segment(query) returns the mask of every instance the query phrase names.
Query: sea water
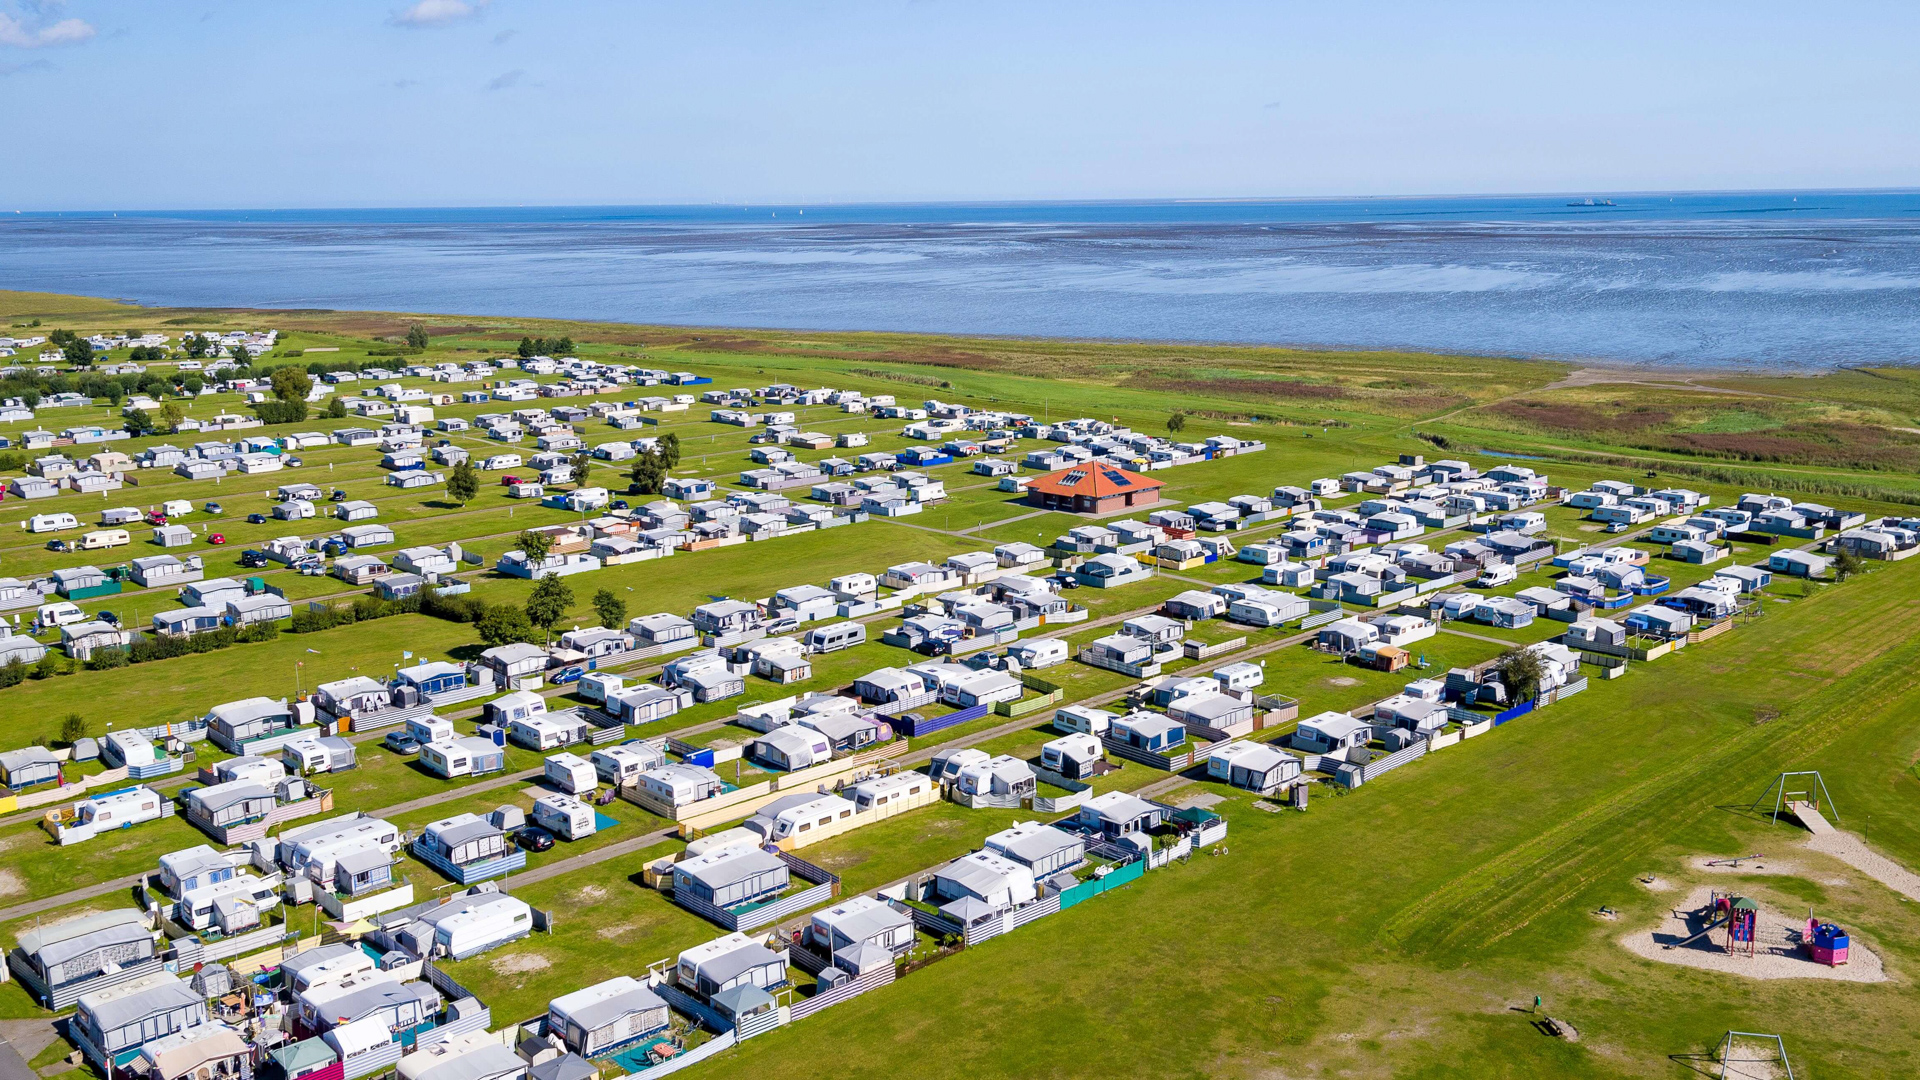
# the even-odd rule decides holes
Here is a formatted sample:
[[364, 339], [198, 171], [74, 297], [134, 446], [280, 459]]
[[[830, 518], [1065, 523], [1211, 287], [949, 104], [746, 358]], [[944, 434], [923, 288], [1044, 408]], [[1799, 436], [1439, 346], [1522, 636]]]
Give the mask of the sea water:
[[1920, 359], [1920, 192], [1791, 192], [1569, 196], [1169, 202], [212, 211], [0, 215], [0, 288], [104, 295], [158, 305], [368, 309], [674, 324], [1396, 348], [1680, 366], [1725, 365], [1800, 370]]

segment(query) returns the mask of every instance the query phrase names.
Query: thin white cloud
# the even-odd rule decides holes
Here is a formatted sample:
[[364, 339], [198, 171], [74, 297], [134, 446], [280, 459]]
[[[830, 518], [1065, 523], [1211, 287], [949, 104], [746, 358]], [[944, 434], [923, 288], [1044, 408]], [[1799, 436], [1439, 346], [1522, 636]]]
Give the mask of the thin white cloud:
[[98, 34], [94, 26], [79, 18], [54, 19], [51, 12], [60, 5], [55, 4], [28, 8], [37, 18], [22, 19], [5, 12], [0, 12], [0, 45], [26, 49], [77, 44], [91, 39]]
[[393, 25], [410, 28], [424, 28], [444, 26], [474, 18], [480, 15], [487, 4], [487, 0], [418, 0], [414, 4], [394, 14], [390, 20]]
[[523, 69], [515, 69], [497, 76], [488, 82], [485, 88], [489, 91], [499, 91], [508, 89], [521, 83], [525, 77], [526, 73]]

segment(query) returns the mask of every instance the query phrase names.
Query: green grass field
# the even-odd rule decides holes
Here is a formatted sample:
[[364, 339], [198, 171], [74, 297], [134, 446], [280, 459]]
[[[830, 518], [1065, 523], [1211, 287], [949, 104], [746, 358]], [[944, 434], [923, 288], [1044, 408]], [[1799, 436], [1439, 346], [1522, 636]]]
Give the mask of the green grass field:
[[[1920, 959], [1915, 906], [1852, 868], [1799, 848], [1805, 833], [1744, 809], [1781, 769], [1821, 769], [1847, 826], [1908, 867], [1920, 866], [1920, 684], [1920, 559], [1834, 586], [1776, 585], [1760, 618], [1341, 795], [1321, 786], [1307, 814], [1259, 812], [1246, 793], [1195, 780], [1232, 824], [1225, 855], [1202, 855], [747, 1044], [688, 1075], [833, 1073], [846, 1076], [1621, 1077], [1699, 1076], [1698, 1057], [1729, 1028], [1784, 1034], [1799, 1076], [1912, 1076], [1920, 1035], [1906, 961]], [[825, 385], [1164, 429], [1173, 403], [1188, 413], [1184, 438], [1226, 433], [1267, 440], [1268, 451], [1160, 472], [1169, 506], [1268, 490], [1420, 453], [1490, 464], [1516, 453], [1566, 487], [1649, 472], [1722, 501], [1769, 489], [1876, 514], [1913, 512], [1920, 490], [1901, 429], [1920, 424], [1920, 382], [1906, 372], [1842, 372], [1805, 380], [1703, 375], [1692, 385], [1581, 384], [1564, 364], [1407, 354], [668, 329], [357, 313], [216, 313], [149, 310], [82, 298], [0, 293], [0, 315], [74, 329], [278, 326], [284, 339], [263, 364], [349, 359], [395, 364], [501, 356], [524, 333], [573, 335], [583, 356], [710, 375], [716, 386]], [[0, 689], [0, 749], [52, 737], [69, 711], [101, 728], [187, 719], [220, 702], [393, 670], [405, 650], [427, 660], [477, 653], [472, 626], [411, 615], [110, 671], [80, 671]], [[933, 470], [951, 497], [921, 515], [616, 567], [570, 579], [576, 603], [561, 628], [592, 623], [591, 593], [609, 588], [635, 613], [688, 610], [714, 596], [761, 598], [784, 586], [1023, 540], [1043, 545], [1082, 519], [1028, 509], [962, 463]], [[386, 486], [374, 452], [331, 447], [305, 452], [306, 468], [206, 484], [162, 474], [110, 495], [0, 502], [0, 568], [21, 578], [93, 559], [53, 553], [17, 526], [33, 513], [219, 499], [223, 511], [184, 519], [230, 537], [226, 547], [196, 545], [211, 575], [238, 575], [238, 550], [280, 534], [324, 535], [342, 522], [246, 523], [276, 484], [307, 481], [376, 501], [401, 546], [456, 540], [492, 560], [522, 527], [577, 519], [484, 489], [468, 506]], [[679, 849], [677, 840], [514, 890], [560, 918], [555, 931], [448, 967], [504, 1020], [534, 1016], [555, 995], [668, 958], [720, 932], [638, 884], [643, 863]], [[1888, 983], [1761, 981], [1654, 963], [1616, 944], [1707, 879], [1688, 860], [1758, 851], [1796, 864], [1793, 874], [1715, 876], [1782, 912], [1836, 919], [1886, 962]], [[201, 836], [180, 818], [60, 850], [29, 821], [0, 827], [0, 905], [39, 899], [138, 871]], [[1029, 811], [970, 811], [940, 802], [803, 850], [862, 892], [960, 854]], [[360, 769], [329, 780], [341, 812], [440, 797], [394, 818], [408, 828], [457, 812], [532, 802], [526, 784], [471, 792], [363, 743]], [[1355, 708], [1394, 692], [1418, 671], [1385, 675], [1300, 647], [1264, 651], [1264, 692], [1300, 699], [1300, 716]], [[634, 735], [700, 728], [750, 702], [843, 685], [862, 672], [913, 658], [877, 643], [817, 659], [814, 679], [789, 688], [750, 678], [746, 697], [692, 708]], [[730, 483], [747, 462], [748, 431], [711, 423], [698, 405], [640, 433], [680, 435], [684, 474]], [[1230, 562], [1070, 595], [1100, 620], [1212, 583], [1257, 580], [1259, 567]], [[1460, 623], [1415, 646], [1434, 674], [1558, 632], [1542, 619], [1517, 631]], [[994, 715], [915, 743], [973, 740], [992, 753], [1037, 754], [1051, 712], [1014, 725]], [[531, 857], [533, 868], [653, 831], [665, 822], [618, 801], [609, 832]], [[870, 432], [870, 449], [899, 449], [898, 424], [818, 406], [796, 410], [803, 429]], [[1075, 700], [1122, 690], [1131, 680], [1071, 662], [1042, 673]], [[90, 601], [140, 623], [175, 602], [167, 589]], [[469, 574], [476, 597], [517, 604], [530, 585], [480, 569]], [[298, 601], [357, 590], [275, 569], [265, 576]], [[1, 943], [33, 923], [129, 902], [118, 894], [67, 904], [0, 928]], [[1604, 539], [1569, 509], [1549, 510], [1550, 534], [1576, 544]], [[40, 427], [119, 422], [105, 402], [42, 416]], [[1287, 633], [1207, 624], [1194, 637], [1269, 646]], [[440, 331], [422, 356], [395, 355], [392, 338], [417, 319]], [[1132, 763], [1095, 786], [1132, 790], [1170, 778]], [[1535, 994], [1579, 1039], [1551, 1039], [1532, 1025]], [[1712, 572], [1657, 557], [1650, 568], [1684, 586]], [[189, 415], [244, 411], [237, 394], [195, 398]], [[1078, 646], [1115, 628], [1070, 624], [1045, 631]], [[0, 1016], [44, 1015], [6, 984]], [[404, 873], [426, 891], [447, 883], [411, 859]], [[102, 566], [159, 550], [138, 543], [98, 555]], [[116, 451], [199, 439], [186, 434], [112, 443]], [[499, 402], [439, 408], [442, 418], [513, 408]], [[507, 448], [468, 433], [454, 438], [478, 457]], [[750, 734], [728, 725], [691, 736], [700, 745]], [[624, 487], [623, 469], [603, 465], [587, 482]], [[1539, 570], [1493, 593], [1550, 583]], [[368, 424], [312, 418], [300, 431]], [[1679, 887], [1655, 893], [1638, 882], [1651, 874]], [[510, 768], [533, 767], [539, 755], [515, 750]], [[1233, 655], [1166, 670], [1209, 670]], [[590, 424], [589, 444], [621, 436]]]

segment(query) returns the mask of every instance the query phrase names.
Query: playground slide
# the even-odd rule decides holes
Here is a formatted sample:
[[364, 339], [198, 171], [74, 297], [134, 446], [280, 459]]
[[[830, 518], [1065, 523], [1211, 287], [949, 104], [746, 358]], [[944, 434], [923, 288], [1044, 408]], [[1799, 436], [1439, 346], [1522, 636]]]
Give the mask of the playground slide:
[[1812, 803], [1802, 801], [1788, 802], [1787, 807], [1811, 833], [1817, 836], [1834, 833], [1833, 829]]

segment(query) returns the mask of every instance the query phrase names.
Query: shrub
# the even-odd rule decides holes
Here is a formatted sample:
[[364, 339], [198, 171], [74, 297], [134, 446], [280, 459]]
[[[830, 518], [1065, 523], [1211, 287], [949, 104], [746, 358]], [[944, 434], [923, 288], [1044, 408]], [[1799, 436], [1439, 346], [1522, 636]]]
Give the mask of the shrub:
[[95, 651], [85, 663], [85, 668], [92, 671], [113, 669], [127, 666], [130, 662], [128, 650], [123, 648], [110, 648]]

